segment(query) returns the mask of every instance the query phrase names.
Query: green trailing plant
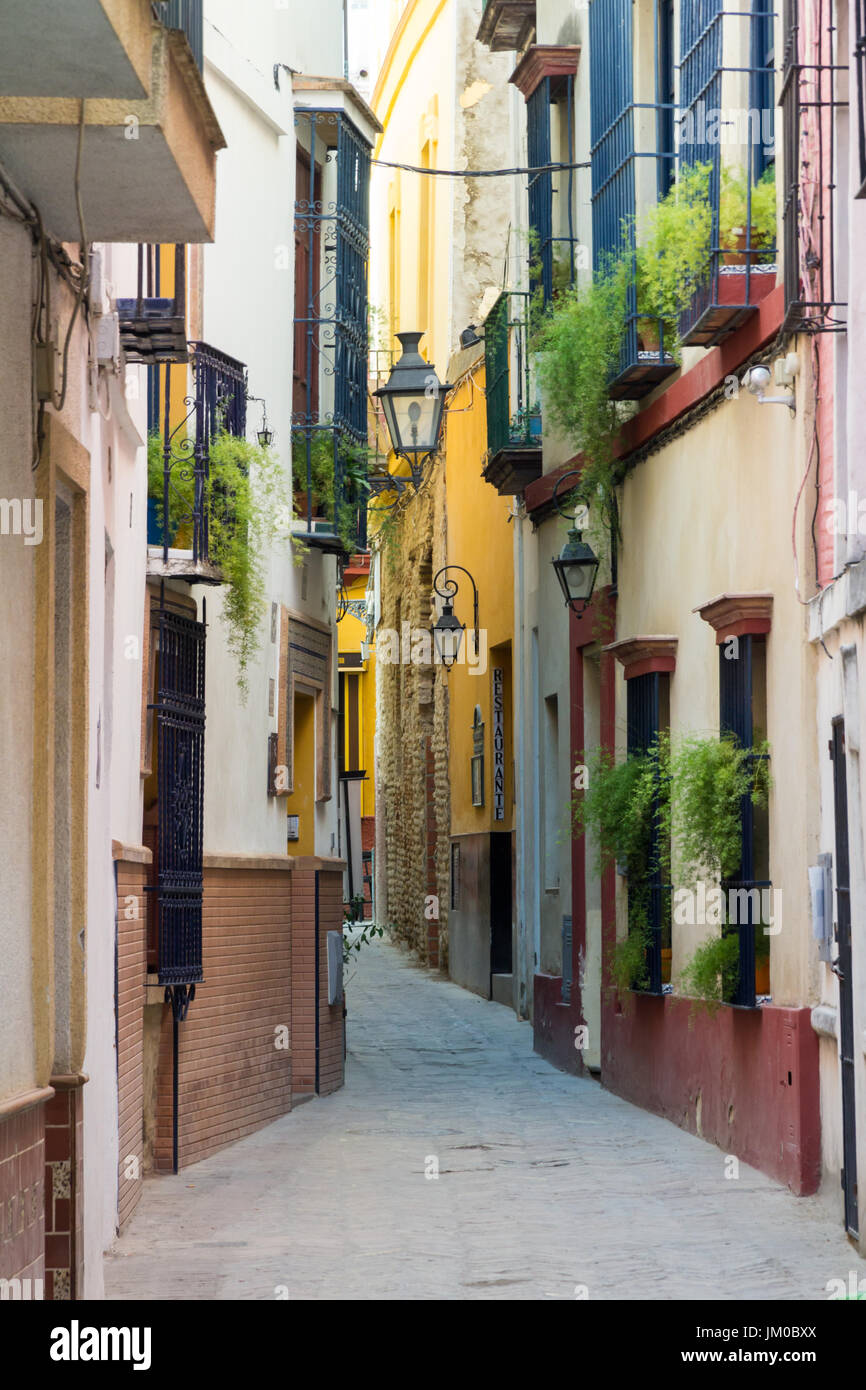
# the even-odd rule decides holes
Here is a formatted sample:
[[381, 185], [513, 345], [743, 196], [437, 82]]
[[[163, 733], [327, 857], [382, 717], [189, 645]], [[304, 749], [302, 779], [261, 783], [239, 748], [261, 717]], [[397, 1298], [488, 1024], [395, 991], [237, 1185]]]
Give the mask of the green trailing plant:
[[718, 738], [687, 735], [678, 741], [672, 760], [673, 815], [681, 872], [691, 872], [692, 877], [733, 878], [739, 869], [741, 854], [741, 809], [744, 796], [750, 798], [755, 806], [766, 805], [771, 784], [768, 759], [770, 746], [764, 741], [749, 749], [742, 748], [731, 734]]
[[[693, 882], [699, 877], [733, 879], [740, 865], [742, 802], [747, 797], [757, 806], [766, 805], [771, 785], [768, 744], [764, 741], [744, 750], [730, 734], [721, 738], [686, 735], [672, 744], [668, 734], [662, 734], [648, 752], [618, 762], [600, 750], [585, 758], [586, 784], [572, 799], [572, 825], [575, 833], [591, 832], [596, 844], [597, 873], [614, 861], [629, 881], [628, 936], [616, 944], [610, 968], [611, 981], [618, 989], [647, 987], [646, 952], [648, 943], [649, 885], [655, 875], [669, 883], [674, 849], [677, 880]], [[733, 946], [713, 946], [714, 939], [702, 946], [693, 970], [691, 961], [681, 978], [685, 989], [712, 1001], [723, 986], [714, 984], [718, 955], [732, 952]], [[769, 951], [769, 937], [756, 930], [756, 957], [763, 959]], [[717, 997], [730, 998], [728, 966], [724, 994]]]
[[721, 1003], [731, 999], [736, 992], [739, 976], [739, 937], [735, 930], [726, 935], [708, 938], [698, 946], [688, 963], [680, 974], [679, 983], [682, 992], [693, 997], [697, 1008], [703, 1007], [710, 1013], [715, 1012]]
[[629, 883], [627, 936], [616, 943], [609, 966], [609, 983], [622, 993], [630, 989], [645, 989], [649, 983], [647, 952], [649, 944], [649, 881], [657, 872], [668, 873], [669, 815], [669, 742], [663, 734], [646, 754], [632, 756], [618, 763], [608, 754], [598, 751], [587, 763], [587, 786], [572, 801], [572, 822], [576, 832], [591, 830], [596, 842], [596, 868], [600, 872], [613, 861], [626, 875]]
[[711, 258], [712, 214], [709, 196], [710, 164], [682, 165], [679, 178], [665, 196], [648, 211], [644, 220], [635, 257], [638, 313], [660, 319], [665, 327], [665, 344], [669, 351], [678, 348], [678, 325], [680, 316], [709, 274]]
[[565, 289], [536, 324], [531, 345], [537, 356], [537, 378], [543, 399], [546, 418], [583, 454], [582, 477], [574, 494], [590, 508], [599, 508], [605, 526], [616, 525], [614, 441], [624, 413], [609, 396], [609, 383], [620, 355], [627, 302], [627, 275], [625, 262], [619, 260], [584, 285]]
[[[384, 937], [384, 927], [369, 923], [364, 926], [350, 938], [343, 936], [343, 960], [344, 966], [350, 963], [357, 955], [364, 946], [370, 944], [374, 939]], [[348, 909], [343, 912], [347, 926], [353, 923], [359, 919], [349, 914], [354, 909]], [[363, 901], [361, 911], [363, 910]]]
[[[208, 519], [208, 551], [211, 562], [221, 571], [225, 586], [221, 615], [227, 629], [228, 648], [236, 662], [240, 694], [246, 698], [248, 666], [258, 647], [265, 607], [265, 549], [277, 537], [285, 477], [276, 457], [269, 449], [219, 429], [208, 446], [208, 474], [204, 486], [204, 502]], [[195, 504], [195, 482], [191, 443], [174, 441], [170, 480], [168, 529], [169, 545], [182, 535], [185, 524], [190, 524]], [[154, 433], [148, 437], [148, 494], [156, 500], [159, 524], [163, 525], [163, 453], [161, 435]]]

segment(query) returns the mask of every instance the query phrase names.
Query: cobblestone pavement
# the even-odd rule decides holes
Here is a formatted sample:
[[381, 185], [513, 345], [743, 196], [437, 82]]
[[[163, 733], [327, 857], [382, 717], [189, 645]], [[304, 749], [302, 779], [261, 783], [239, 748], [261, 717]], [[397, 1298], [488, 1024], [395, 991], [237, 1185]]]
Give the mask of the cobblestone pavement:
[[[417, 968], [398, 949], [384, 943], [364, 948], [348, 990], [349, 1053], [346, 1089], [330, 1097], [308, 1102], [271, 1126], [180, 1174], [148, 1180], [138, 1211], [106, 1262], [106, 1297], [113, 1299], [313, 1299], [344, 1298], [574, 1299], [583, 1284], [590, 1299], [826, 1299], [826, 1281], [866, 1269], [825, 1207], [816, 1199], [800, 1199], [742, 1163], [738, 1180], [726, 1180], [721, 1150], [612, 1095], [595, 1082], [561, 1074], [532, 1052], [531, 1028], [505, 1009]], [[438, 1159], [439, 1179], [424, 1177], [432, 1155]]]

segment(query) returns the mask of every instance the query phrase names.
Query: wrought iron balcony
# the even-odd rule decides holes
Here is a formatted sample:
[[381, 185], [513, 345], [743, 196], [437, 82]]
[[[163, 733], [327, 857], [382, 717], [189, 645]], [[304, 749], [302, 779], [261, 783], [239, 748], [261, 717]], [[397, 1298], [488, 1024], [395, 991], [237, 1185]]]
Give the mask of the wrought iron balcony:
[[121, 343], [128, 361], [151, 365], [160, 362], [188, 362], [188, 347], [186, 335], [185, 246], [175, 245], [173, 293], [171, 297], [161, 296], [160, 247], [139, 244], [137, 290], [135, 298], [119, 298], [117, 302]]
[[502, 293], [488, 315], [485, 326], [485, 363], [488, 455], [483, 475], [502, 495], [522, 493], [527, 484], [540, 476], [542, 469], [542, 427], [540, 406], [534, 393], [528, 343], [528, 293], [510, 291]]
[[292, 431], [292, 460], [296, 516], [293, 531], [304, 544], [341, 556], [366, 548], [366, 522], [368, 434], [367, 379], [367, 268], [369, 249], [369, 196], [370, 142], [344, 109], [309, 107], [296, 109], [295, 118], [298, 134], [295, 217], [295, 329]]
[[[775, 235], [770, 243], [757, 235], [751, 216], [756, 190], [764, 172], [773, 161], [772, 128], [764, 130], [764, 114], [771, 123], [775, 107], [772, 6], [756, 7], [729, 15], [721, 0], [709, 0], [703, 8], [684, 7], [682, 19], [680, 79], [684, 129], [693, 131], [693, 137], [683, 145], [685, 163], [709, 166], [708, 192], [712, 216], [709, 275], [680, 322], [680, 336], [686, 345], [708, 347], [719, 343], [755, 312], [758, 304], [776, 285]], [[739, 133], [737, 161], [722, 160], [722, 148], [706, 112], [722, 109], [724, 93], [736, 81], [749, 99], [745, 129]], [[722, 208], [725, 178], [728, 168], [737, 168], [743, 188], [742, 231], [735, 246], [730, 229], [723, 231]], [[742, 49], [750, 54], [748, 68], [742, 68]], [[759, 118], [759, 130], [753, 129], [753, 114]]]
[[[210, 509], [216, 494], [211, 485], [210, 445], [221, 429], [243, 439], [246, 428], [247, 374], [245, 365], [203, 342], [189, 343], [193, 393], [183, 397], [184, 413], [178, 424], [170, 365], [151, 368], [157, 388], [151, 392], [152, 409], [158, 408], [162, 416], [162, 427], [152, 415], [149, 456], [148, 573], [164, 577], [173, 577], [201, 583], [222, 583], [222, 575], [210, 551]], [[152, 455], [155, 447], [162, 450], [162, 470]], [[154, 473], [161, 483], [161, 495], [155, 495]]]
[[495, 52], [521, 50], [535, 31], [536, 13], [535, 0], [485, 0], [480, 26], [476, 38]]
[[200, 72], [203, 70], [203, 0], [154, 0], [153, 7], [155, 17], [168, 29], [181, 30], [185, 35]]

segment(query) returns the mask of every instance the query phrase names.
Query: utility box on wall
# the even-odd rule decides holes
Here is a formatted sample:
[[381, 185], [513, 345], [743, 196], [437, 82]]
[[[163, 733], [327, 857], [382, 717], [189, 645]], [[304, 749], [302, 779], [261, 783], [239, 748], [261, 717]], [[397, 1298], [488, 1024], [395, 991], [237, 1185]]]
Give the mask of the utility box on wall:
[[343, 940], [342, 931], [328, 931], [327, 936], [328, 976], [328, 1004], [332, 1005], [341, 1002], [343, 997]]

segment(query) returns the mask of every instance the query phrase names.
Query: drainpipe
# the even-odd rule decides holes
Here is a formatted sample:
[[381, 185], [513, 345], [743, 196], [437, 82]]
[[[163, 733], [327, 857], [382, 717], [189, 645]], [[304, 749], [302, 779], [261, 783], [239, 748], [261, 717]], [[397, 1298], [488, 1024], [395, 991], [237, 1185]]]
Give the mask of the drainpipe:
[[348, 0], [343, 0], [342, 8], [343, 14], [343, 76], [345, 80], [349, 80], [349, 61], [348, 38]]

